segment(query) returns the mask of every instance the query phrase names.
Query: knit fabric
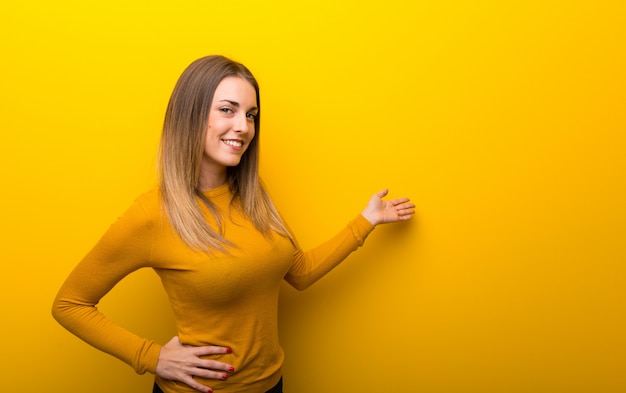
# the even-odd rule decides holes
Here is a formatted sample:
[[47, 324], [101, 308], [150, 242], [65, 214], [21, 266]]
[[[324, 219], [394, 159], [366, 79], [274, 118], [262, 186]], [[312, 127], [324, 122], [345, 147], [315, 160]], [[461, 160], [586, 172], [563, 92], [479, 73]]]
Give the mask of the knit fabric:
[[[223, 215], [223, 236], [234, 244], [226, 253], [209, 254], [193, 250], [184, 244], [167, 220], [156, 188], [139, 197], [111, 227], [71, 273], [59, 292], [53, 306], [53, 316], [66, 328], [89, 344], [118, 358], [132, 366], [137, 373], [155, 372], [161, 345], [132, 333], [116, 324], [97, 310], [96, 306], [102, 297], [127, 275], [140, 268], [152, 268], [160, 277], [175, 314], [178, 335], [181, 343], [192, 346], [217, 345], [231, 348], [233, 353], [206, 357], [232, 364], [236, 371], [226, 381], [195, 379], [218, 392], [265, 392], [280, 380], [284, 354], [278, 340], [277, 309], [280, 284], [283, 279], [299, 290], [305, 289], [328, 272], [362, 244], [373, 227], [363, 216], [358, 215], [342, 231], [322, 245], [305, 252], [297, 248], [285, 237], [275, 234], [269, 238], [258, 232], [250, 221], [235, 208], [229, 206], [231, 196], [228, 185], [204, 193]], [[196, 392], [185, 384], [162, 379], [157, 376], [156, 381], [165, 393]]]

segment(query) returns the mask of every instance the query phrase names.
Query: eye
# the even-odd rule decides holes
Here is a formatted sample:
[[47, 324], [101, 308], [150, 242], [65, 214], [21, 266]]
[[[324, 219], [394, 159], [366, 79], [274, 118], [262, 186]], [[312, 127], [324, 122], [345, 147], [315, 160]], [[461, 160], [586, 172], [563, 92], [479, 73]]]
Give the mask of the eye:
[[246, 116], [248, 119], [249, 120], [253, 121], [256, 120], [257, 114], [258, 113], [249, 112], [251, 113], [247, 113]]
[[233, 113], [233, 110], [231, 108], [227, 107], [220, 107], [219, 110], [224, 113], [229, 114]]

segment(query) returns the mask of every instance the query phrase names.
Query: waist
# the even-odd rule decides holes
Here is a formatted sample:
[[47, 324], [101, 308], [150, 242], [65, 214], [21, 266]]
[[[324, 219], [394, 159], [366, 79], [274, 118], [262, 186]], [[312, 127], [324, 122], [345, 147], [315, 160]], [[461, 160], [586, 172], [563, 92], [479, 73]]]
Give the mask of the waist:
[[[211, 388], [214, 392], [225, 393], [257, 393], [261, 392], [274, 393], [282, 393], [282, 368], [279, 368], [276, 372], [261, 380], [247, 380], [238, 375], [238, 371], [231, 375], [227, 380], [205, 379], [194, 377], [195, 380], [203, 385]], [[164, 379], [156, 375], [153, 393], [197, 393], [197, 391], [186, 384], [182, 382]]]
[[[282, 377], [281, 377], [277, 384], [270, 389], [271, 390], [266, 391], [266, 393], [282, 393], [282, 388], [283, 384], [282, 381]], [[164, 393], [163, 391], [155, 381], [153, 388], [153, 392], [151, 393]]]

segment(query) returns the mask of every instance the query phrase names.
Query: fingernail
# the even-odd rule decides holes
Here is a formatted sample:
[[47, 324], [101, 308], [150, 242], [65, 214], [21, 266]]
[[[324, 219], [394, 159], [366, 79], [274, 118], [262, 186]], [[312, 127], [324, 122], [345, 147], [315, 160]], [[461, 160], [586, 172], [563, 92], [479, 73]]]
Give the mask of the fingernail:
[[213, 393], [212, 389], [209, 389], [207, 393]]
[[227, 379], [228, 378], [228, 374], [222, 374], [222, 379]]
[[234, 372], [234, 367], [230, 367], [229, 370], [231, 373]]
[[226, 353], [232, 353], [232, 349], [228, 348], [226, 349]]

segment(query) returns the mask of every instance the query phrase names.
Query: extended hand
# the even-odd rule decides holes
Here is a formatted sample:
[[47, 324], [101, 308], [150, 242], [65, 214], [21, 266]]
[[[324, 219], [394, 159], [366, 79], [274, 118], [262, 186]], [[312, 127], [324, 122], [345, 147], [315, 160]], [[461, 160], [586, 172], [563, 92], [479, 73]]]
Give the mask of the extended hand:
[[370, 199], [362, 214], [368, 221], [374, 225], [409, 220], [414, 214], [415, 205], [410, 202], [409, 198], [401, 198], [388, 201], [381, 200], [388, 194], [387, 188], [373, 195]]
[[201, 392], [208, 393], [213, 392], [211, 389], [195, 381], [192, 377], [196, 376], [208, 379], [218, 379], [223, 380], [229, 377], [225, 372], [234, 372], [234, 367], [228, 364], [212, 360], [204, 360], [200, 356], [219, 354], [230, 353], [230, 349], [225, 347], [213, 346], [192, 347], [181, 344], [178, 337], [174, 337], [166, 344], [161, 349], [156, 369], [156, 374], [165, 379], [180, 381]]

